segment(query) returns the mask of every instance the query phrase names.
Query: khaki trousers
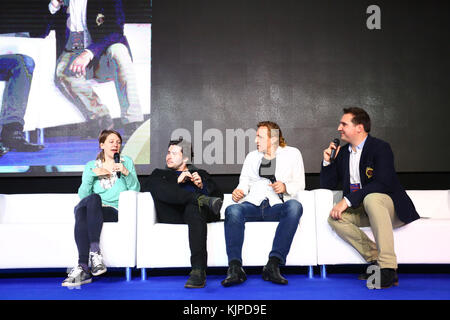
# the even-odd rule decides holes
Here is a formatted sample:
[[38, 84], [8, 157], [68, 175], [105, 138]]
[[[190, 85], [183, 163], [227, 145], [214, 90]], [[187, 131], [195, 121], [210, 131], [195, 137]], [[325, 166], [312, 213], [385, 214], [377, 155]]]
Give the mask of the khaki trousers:
[[[394, 245], [393, 229], [404, 225], [404, 223], [397, 218], [392, 199], [388, 195], [380, 193], [372, 193], [365, 197], [362, 205], [355, 209], [349, 208], [342, 214], [342, 218], [338, 220], [329, 217], [328, 222], [334, 231], [343, 239], [355, 248], [367, 262], [377, 261], [380, 268], [397, 268], [397, 259], [395, 254]], [[374, 242], [359, 228], [370, 226], [376, 241]]]

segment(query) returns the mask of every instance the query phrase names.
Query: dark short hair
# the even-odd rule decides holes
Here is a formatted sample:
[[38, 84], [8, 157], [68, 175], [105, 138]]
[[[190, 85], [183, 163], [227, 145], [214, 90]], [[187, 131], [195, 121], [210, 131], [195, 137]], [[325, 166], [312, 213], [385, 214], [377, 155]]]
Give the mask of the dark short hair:
[[190, 158], [191, 160], [194, 156], [192, 145], [190, 141], [186, 140], [182, 137], [177, 138], [179, 139], [174, 140], [170, 140], [169, 145], [168, 143], [168, 148], [173, 145], [176, 145], [181, 147], [181, 151], [184, 155], [186, 150], [187, 152], [190, 148]]
[[361, 124], [363, 125], [364, 129], [367, 133], [369, 133], [371, 129], [371, 122], [370, 117], [366, 111], [361, 108], [357, 107], [351, 107], [349, 108], [344, 108], [343, 110], [344, 114], [352, 114], [353, 116], [352, 123], [356, 125]]

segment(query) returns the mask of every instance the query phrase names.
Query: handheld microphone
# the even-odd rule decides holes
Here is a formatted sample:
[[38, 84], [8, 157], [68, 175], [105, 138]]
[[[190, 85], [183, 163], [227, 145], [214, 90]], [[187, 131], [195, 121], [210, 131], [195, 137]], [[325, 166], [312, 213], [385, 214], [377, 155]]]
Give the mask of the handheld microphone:
[[336, 155], [337, 149], [338, 148], [340, 144], [340, 140], [336, 138], [336, 139], [333, 140], [333, 142], [336, 147], [336, 149], [332, 149], [330, 156], [330, 163], [333, 163], [335, 159]]
[[[119, 153], [115, 153], [114, 156], [114, 162], [116, 163], [120, 163], [120, 155]], [[117, 176], [120, 180], [121, 174], [121, 172], [119, 171], [117, 172], [116, 172], [117, 174]]]
[[[272, 175], [264, 177], [270, 180], [272, 184], [276, 182], [276, 179], [274, 175]], [[282, 193], [278, 193], [280, 194], [277, 194], [281, 201], [284, 203], [284, 197]]]

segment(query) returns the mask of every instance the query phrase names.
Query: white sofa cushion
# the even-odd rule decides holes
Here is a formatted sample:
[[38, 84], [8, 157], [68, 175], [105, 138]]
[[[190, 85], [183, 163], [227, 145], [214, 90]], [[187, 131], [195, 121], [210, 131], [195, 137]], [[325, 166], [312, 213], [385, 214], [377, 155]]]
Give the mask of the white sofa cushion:
[[[151, 194], [147, 192], [138, 194], [138, 219], [137, 268], [178, 267], [190, 267], [190, 253], [188, 237], [188, 226], [183, 224], [178, 225], [157, 223], [155, 207]], [[317, 265], [314, 199], [314, 194], [309, 191], [301, 191], [297, 196], [303, 207], [303, 214], [292, 244], [286, 263], [288, 265]], [[242, 254], [244, 266], [258, 266], [266, 264], [271, 249], [275, 232], [278, 222], [248, 222], [245, 227], [245, 236]], [[228, 266], [224, 230], [224, 221], [208, 224], [207, 242], [208, 260], [208, 266]], [[233, 203], [230, 194], [225, 194], [221, 214], [222, 220], [227, 206]]]
[[[449, 190], [416, 190], [407, 192], [422, 218], [407, 225], [394, 230], [394, 244], [398, 263], [450, 263], [450, 255], [446, 254], [450, 240], [450, 218], [436, 218], [442, 216], [446, 217], [448, 210], [448, 196]], [[314, 190], [316, 201], [317, 254], [319, 265], [334, 264], [362, 264], [366, 262], [353, 247], [343, 240], [332, 230], [327, 221], [331, 209], [342, 197], [342, 192], [323, 189]], [[374, 238], [370, 226], [361, 229], [373, 240]]]
[[[78, 194], [18, 194], [16, 195], [0, 195], [0, 268], [49, 268], [72, 267], [77, 264], [78, 254], [74, 238], [74, 207], [79, 201]], [[125, 191], [120, 194], [119, 203], [119, 223], [104, 223], [100, 240], [100, 245], [105, 264], [111, 267], [134, 267], [136, 260], [136, 205], [137, 191]]]
[[74, 224], [74, 208], [80, 200], [77, 194], [16, 194], [10, 195], [0, 194], [0, 224]]
[[407, 193], [412, 200], [415, 206], [417, 211], [421, 218], [448, 219], [450, 219], [450, 190], [408, 190]]

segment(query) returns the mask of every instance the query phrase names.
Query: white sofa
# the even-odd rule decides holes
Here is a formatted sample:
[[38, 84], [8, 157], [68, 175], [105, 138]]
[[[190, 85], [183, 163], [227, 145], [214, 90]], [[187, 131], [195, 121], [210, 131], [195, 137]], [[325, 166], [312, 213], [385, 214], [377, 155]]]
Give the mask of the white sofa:
[[[78, 254], [74, 238], [74, 207], [79, 201], [78, 194], [20, 194], [10, 195], [0, 194], [0, 269], [41, 268], [68, 268], [77, 265]], [[135, 267], [136, 257], [136, 206], [137, 192], [130, 191], [120, 193], [119, 204], [119, 221], [115, 223], [104, 223], [101, 235], [100, 245], [106, 267], [125, 267], [127, 280], [131, 280], [131, 267]]]
[[[147, 192], [138, 194], [138, 203], [137, 252], [137, 267], [142, 269], [141, 277], [145, 281], [146, 275], [145, 268], [190, 267], [190, 254], [187, 225], [165, 224], [157, 222], [156, 212], [151, 194]], [[287, 266], [309, 266], [309, 277], [313, 276], [312, 266], [317, 264], [316, 246], [314, 193], [310, 191], [301, 191], [297, 196], [303, 207], [303, 213], [286, 262]], [[262, 266], [267, 263], [268, 255], [271, 250], [273, 239], [278, 222], [251, 222], [246, 223], [244, 244], [242, 253], [244, 266]], [[208, 266], [228, 266], [224, 230], [224, 221], [208, 223], [208, 238], [207, 242], [208, 260]], [[225, 208], [232, 203], [231, 194], [225, 194], [224, 201], [221, 211], [221, 217], [224, 218]]]
[[[407, 192], [414, 204], [421, 218], [407, 225], [394, 230], [394, 241], [398, 264], [450, 264], [450, 254], [448, 248], [450, 241], [450, 190], [408, 190]], [[366, 262], [350, 245], [343, 240], [332, 230], [327, 221], [331, 209], [342, 197], [342, 192], [323, 189], [318, 189], [313, 191], [315, 195], [316, 211], [317, 253], [317, 262], [321, 266], [322, 277], [326, 277], [325, 265], [348, 264], [362, 264]], [[361, 228], [373, 240], [373, 235], [369, 227]]]

